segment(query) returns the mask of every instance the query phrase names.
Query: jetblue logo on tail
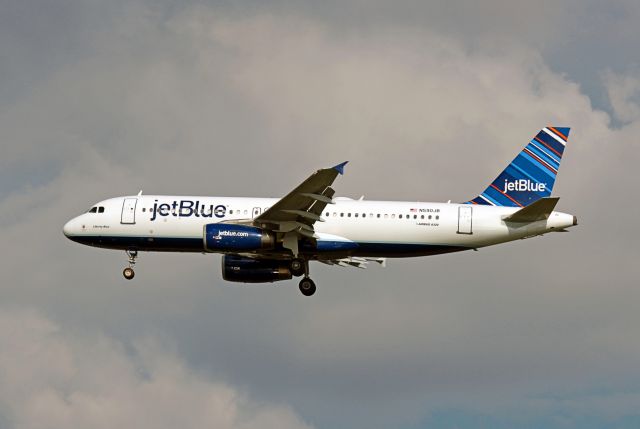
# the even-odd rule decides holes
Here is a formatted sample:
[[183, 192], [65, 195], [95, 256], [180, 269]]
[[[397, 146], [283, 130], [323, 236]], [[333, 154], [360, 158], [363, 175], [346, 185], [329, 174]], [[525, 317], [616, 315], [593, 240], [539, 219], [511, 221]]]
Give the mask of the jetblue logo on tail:
[[467, 203], [472, 204], [515, 207], [522, 207], [533, 203], [541, 198], [550, 196], [552, 191], [570, 130], [564, 127], [545, 127], [534, 137], [516, 157], [481, 194]]
[[506, 180], [504, 182], [504, 188], [503, 192], [516, 191], [523, 192], [527, 191], [532, 192], [543, 192], [547, 190], [547, 183], [533, 182], [527, 179], [520, 179], [510, 182]]

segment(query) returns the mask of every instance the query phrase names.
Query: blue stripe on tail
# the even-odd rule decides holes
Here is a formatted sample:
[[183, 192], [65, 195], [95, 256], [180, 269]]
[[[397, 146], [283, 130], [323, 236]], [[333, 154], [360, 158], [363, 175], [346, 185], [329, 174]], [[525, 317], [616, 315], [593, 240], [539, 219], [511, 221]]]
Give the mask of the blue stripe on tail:
[[466, 204], [472, 204], [519, 207], [524, 207], [544, 197], [550, 197], [565, 147], [569, 136], [570, 128], [564, 127], [548, 127], [541, 130], [483, 193]]

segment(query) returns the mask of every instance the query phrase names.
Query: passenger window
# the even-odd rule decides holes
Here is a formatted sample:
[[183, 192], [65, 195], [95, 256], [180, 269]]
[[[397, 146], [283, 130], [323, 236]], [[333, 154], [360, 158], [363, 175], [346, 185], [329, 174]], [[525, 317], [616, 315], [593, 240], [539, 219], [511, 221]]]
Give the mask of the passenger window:
[[403, 217], [401, 213], [399, 216], [399, 219], [403, 219], [401, 218]]
[[424, 215], [421, 215], [421, 219], [424, 219]]
[[329, 217], [330, 215], [330, 213], [328, 212], [326, 212], [326, 217]]
[[428, 218], [430, 221], [432, 219], [432, 215], [429, 215]]
[[436, 219], [437, 220], [439, 220], [439, 216], [437, 214]]
[[365, 218], [366, 216], [365, 212], [364, 214], [363, 212], [362, 217]]
[[233, 214], [233, 210], [230, 210], [229, 213], [232, 214]]
[[244, 210], [244, 214], [247, 215], [248, 213], [248, 211], [246, 210]]
[[340, 213], [340, 217], [344, 217], [344, 213]]
[[388, 214], [385, 214], [384, 217], [386, 220], [388, 218]]
[[102, 206], [98, 208], [98, 213], [104, 213], [104, 209], [105, 211], [104, 206], [103, 208]]
[[417, 219], [417, 215], [414, 215], [414, 219]]
[[395, 219], [395, 214], [392, 214], [391, 217], [393, 219]]
[[348, 217], [351, 217], [351, 213], [348, 213]]
[[97, 207], [92, 207], [89, 212], [92, 213], [96, 213], [97, 211]]
[[360, 215], [357, 213], [355, 213], [355, 217], [358, 217]]

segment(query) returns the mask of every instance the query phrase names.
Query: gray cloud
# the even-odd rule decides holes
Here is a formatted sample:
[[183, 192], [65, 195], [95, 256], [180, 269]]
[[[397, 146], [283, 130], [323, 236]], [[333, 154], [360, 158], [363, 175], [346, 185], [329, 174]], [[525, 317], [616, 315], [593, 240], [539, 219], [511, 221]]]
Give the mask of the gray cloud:
[[0, 401], [4, 428], [73, 428], [125, 426], [167, 428], [179, 425], [187, 427], [254, 428], [310, 428], [286, 407], [252, 401], [243, 394], [223, 383], [214, 383], [189, 369], [173, 352], [152, 339], [143, 340], [133, 345], [133, 352], [127, 351], [123, 344], [103, 336], [88, 337], [77, 331], [66, 331], [34, 312], [21, 310], [3, 310], [0, 314], [0, 363], [2, 367]]
[[[35, 307], [46, 316], [14, 314], [19, 321], [56, 326], [65, 334], [55, 342], [40, 331], [24, 339], [54, 355], [58, 347], [77, 360], [102, 353], [85, 338], [95, 336], [106, 342], [104, 362], [119, 361], [125, 370], [105, 372], [114, 377], [94, 378], [95, 366], [33, 376], [38, 389], [25, 391], [25, 400], [60, 384], [71, 384], [96, 396], [108, 394], [117, 410], [118, 396], [136, 397], [145, 378], [132, 371], [138, 358], [154, 372], [154, 361], [119, 349], [138, 348], [140, 338], [159, 338], [176, 347], [153, 349], [159, 360], [181, 368], [178, 377], [163, 367], [156, 370], [190, 407], [194, 418], [208, 418], [196, 395], [210, 388], [214, 397], [250, 392], [250, 403], [289, 404], [303, 419], [321, 427], [380, 427], [434, 424], [440, 409], [492, 416], [500, 421], [555, 421], [577, 426], [585, 414], [606, 424], [637, 415], [637, 344], [636, 287], [638, 251], [629, 244], [638, 233], [633, 172], [640, 159], [636, 137], [640, 126], [627, 88], [634, 74], [611, 71], [605, 81], [614, 111], [624, 123], [613, 129], [609, 115], [592, 107], [593, 96], [571, 76], [558, 73], [548, 46], [577, 30], [570, 22], [594, 6], [581, 7], [569, 18], [540, 9], [501, 10], [490, 2], [485, 8], [434, 6], [430, 11], [413, 2], [394, 8], [348, 4], [340, 15], [330, 7], [284, 2], [245, 6], [221, 5], [148, 6], [142, 2], [109, 8], [109, 31], [96, 31], [77, 53], [49, 67], [28, 91], [18, 92], [0, 108], [3, 182], [0, 191], [3, 302], [18, 309]], [[381, 199], [462, 200], [476, 195], [540, 127], [551, 122], [574, 127], [557, 186], [561, 209], [578, 214], [582, 224], [571, 232], [469, 253], [388, 263], [389, 268], [360, 271], [312, 267], [321, 289], [313, 300], [302, 300], [292, 284], [240, 287], [222, 283], [216, 256], [144, 254], [133, 285], [120, 278], [125, 255], [78, 246], [65, 240], [59, 229], [65, 220], [100, 199], [139, 191], [183, 194], [281, 196], [314, 169], [350, 158], [347, 174], [336, 183], [341, 195]], [[25, 422], [34, 414], [6, 398], [0, 401], [3, 417]], [[67, 415], [79, 419], [93, 408], [75, 401]], [[287, 407], [274, 406], [284, 422], [303, 425]], [[520, 33], [508, 18], [518, 14], [531, 17]], [[14, 44], [34, 61], [41, 45]], [[82, 36], [58, 22], [42, 34], [70, 31], [73, 40]], [[13, 332], [12, 315], [0, 319], [0, 332]], [[25, 361], [24, 372], [42, 370], [43, 360]], [[165, 407], [176, 420], [190, 421], [175, 408]], [[3, 368], [15, 372], [9, 362], [16, 354], [7, 350]], [[90, 11], [71, 22], [95, 22]], [[127, 380], [119, 391], [108, 379]], [[64, 396], [54, 389], [48, 405]], [[559, 10], [575, 8], [574, 3], [562, 3]]]

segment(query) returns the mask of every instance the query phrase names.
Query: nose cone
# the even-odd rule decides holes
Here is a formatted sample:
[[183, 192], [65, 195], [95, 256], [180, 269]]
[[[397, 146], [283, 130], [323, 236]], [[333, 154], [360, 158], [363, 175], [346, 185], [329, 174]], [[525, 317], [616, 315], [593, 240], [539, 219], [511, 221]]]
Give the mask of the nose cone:
[[63, 232], [66, 237], [69, 237], [71, 233], [71, 221], [68, 221], [63, 227]]
[[77, 223], [75, 219], [70, 219], [63, 227], [63, 232], [66, 237], [70, 238], [77, 234], [76, 225]]

